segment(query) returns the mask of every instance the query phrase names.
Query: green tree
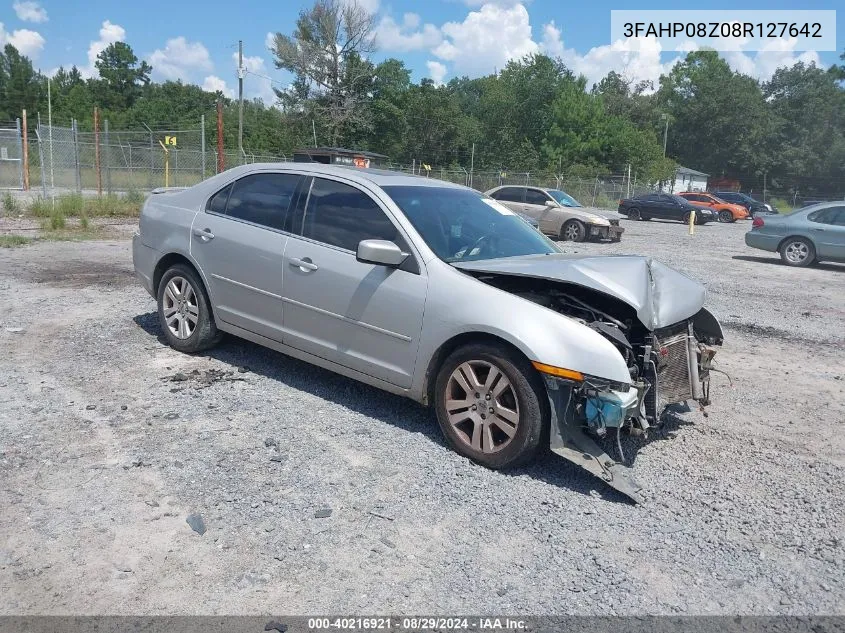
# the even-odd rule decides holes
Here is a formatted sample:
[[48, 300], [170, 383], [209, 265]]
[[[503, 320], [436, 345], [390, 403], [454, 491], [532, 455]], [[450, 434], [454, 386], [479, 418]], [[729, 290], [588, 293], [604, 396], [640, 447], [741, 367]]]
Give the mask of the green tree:
[[759, 175], [771, 169], [776, 159], [771, 142], [775, 128], [775, 122], [767, 106], [758, 82], [751, 77], [732, 71], [726, 62], [714, 51], [700, 51], [691, 53], [668, 74], [661, 77], [658, 102], [672, 118], [668, 140], [668, 154], [676, 158], [683, 165], [715, 175]]
[[8, 43], [0, 54], [0, 120], [9, 120], [20, 116], [22, 111], [25, 107], [31, 114], [36, 111], [44, 89], [42, 76], [34, 70], [30, 59], [21, 55], [14, 46]]
[[101, 106], [114, 110], [124, 109], [132, 106], [141, 94], [143, 88], [149, 85], [152, 67], [144, 61], [140, 62], [129, 45], [123, 42], [115, 42], [106, 47], [97, 57], [95, 64], [101, 80], [94, 83], [97, 100]]
[[290, 71], [296, 76], [291, 91], [276, 91], [286, 110], [302, 112], [321, 119], [321, 128], [329, 144], [336, 145], [344, 135], [358, 135], [360, 126], [366, 126], [365, 91], [373, 80], [374, 66], [365, 59], [367, 55], [375, 50], [374, 17], [354, 0], [318, 0], [311, 9], [301, 11], [292, 35], [275, 34], [272, 49], [276, 67]]

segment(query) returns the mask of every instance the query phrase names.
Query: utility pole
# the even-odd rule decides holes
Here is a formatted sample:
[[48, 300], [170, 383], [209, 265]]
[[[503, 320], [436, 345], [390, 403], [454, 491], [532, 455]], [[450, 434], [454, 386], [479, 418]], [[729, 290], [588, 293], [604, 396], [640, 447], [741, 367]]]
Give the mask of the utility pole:
[[669, 118], [667, 114], [661, 114], [661, 118], [665, 120], [664, 135], [663, 152], [663, 156], [665, 159], [667, 146], [668, 130], [668, 126]]
[[239, 115], [238, 132], [238, 147], [240, 156], [243, 157], [244, 153], [243, 146], [243, 79], [244, 75], [243, 62], [243, 41], [239, 39], [238, 70]]

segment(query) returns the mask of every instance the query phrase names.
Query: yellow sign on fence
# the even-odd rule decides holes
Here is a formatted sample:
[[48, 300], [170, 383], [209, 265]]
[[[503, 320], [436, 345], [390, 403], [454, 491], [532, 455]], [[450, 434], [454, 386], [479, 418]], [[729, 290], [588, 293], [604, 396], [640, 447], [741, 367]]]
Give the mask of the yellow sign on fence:
[[166, 135], [165, 138], [164, 143], [165, 145], [169, 145], [176, 146], [177, 144], [177, 138], [176, 136], [172, 136]]

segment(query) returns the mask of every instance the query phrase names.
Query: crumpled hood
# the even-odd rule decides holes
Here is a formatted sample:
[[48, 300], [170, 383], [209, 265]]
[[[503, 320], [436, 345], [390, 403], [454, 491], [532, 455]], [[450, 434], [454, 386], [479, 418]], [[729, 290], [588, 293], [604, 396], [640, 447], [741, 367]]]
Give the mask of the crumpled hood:
[[453, 266], [462, 270], [522, 276], [566, 282], [597, 290], [618, 298], [634, 308], [640, 321], [650, 330], [665, 327], [693, 316], [703, 307], [707, 291], [702, 284], [649, 257], [639, 256], [587, 256], [559, 254], [546, 255], [536, 255], [467, 262], [453, 262]]

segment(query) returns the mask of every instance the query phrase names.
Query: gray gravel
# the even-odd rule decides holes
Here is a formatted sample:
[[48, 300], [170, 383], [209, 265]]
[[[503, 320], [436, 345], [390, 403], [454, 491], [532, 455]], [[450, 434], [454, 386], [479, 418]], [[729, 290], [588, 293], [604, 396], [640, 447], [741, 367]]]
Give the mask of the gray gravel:
[[[129, 242], [43, 243], [0, 253], [0, 614], [315, 613], [746, 614], [845, 614], [845, 488], [842, 484], [845, 411], [845, 265], [788, 270], [773, 256], [745, 248], [741, 237], [749, 224], [701, 226], [691, 238], [680, 223], [631, 223], [621, 243], [566, 246], [581, 252], [647, 253], [707, 283], [713, 308], [727, 326], [727, 342], [716, 360], [733, 381], [716, 375], [707, 417], [697, 410], [675, 413], [662, 431], [624, 447], [647, 494], [647, 503], [637, 507], [563, 460], [547, 455], [530, 467], [502, 474], [478, 467], [447, 449], [428, 409], [233, 338], [205, 356], [183, 356], [162, 345], [153, 302], [132, 278]], [[203, 536], [185, 521], [194, 514], [202, 517]]]

